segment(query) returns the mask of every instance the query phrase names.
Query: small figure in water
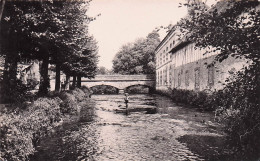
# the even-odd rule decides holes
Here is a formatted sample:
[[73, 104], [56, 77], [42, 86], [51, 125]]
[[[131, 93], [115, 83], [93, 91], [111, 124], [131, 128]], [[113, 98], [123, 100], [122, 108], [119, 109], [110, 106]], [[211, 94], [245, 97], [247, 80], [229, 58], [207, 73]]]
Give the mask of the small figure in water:
[[129, 96], [128, 98], [129, 94], [127, 93], [125, 93], [125, 97], [126, 111], [126, 115], [130, 114], [129, 113], [128, 108]]

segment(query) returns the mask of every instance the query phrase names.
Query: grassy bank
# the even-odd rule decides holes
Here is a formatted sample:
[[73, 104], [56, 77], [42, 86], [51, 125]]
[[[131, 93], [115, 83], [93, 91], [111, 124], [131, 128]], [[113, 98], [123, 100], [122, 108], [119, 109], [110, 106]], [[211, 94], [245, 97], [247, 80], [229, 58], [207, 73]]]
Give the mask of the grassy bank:
[[87, 88], [83, 88], [59, 93], [52, 93], [47, 97], [43, 97], [39, 98], [30, 104], [24, 109], [18, 108], [11, 111], [5, 111], [0, 114], [0, 142], [1, 140], [0, 149], [1, 147], [0, 156], [0, 160], [27, 160], [29, 156], [35, 152], [35, 148], [40, 138], [50, 134], [51, 131], [56, 127], [62, 124], [63, 120], [68, 120], [74, 116], [81, 119], [87, 120], [91, 120], [93, 115], [94, 107], [92, 102], [90, 101], [89, 96], [90, 92]]

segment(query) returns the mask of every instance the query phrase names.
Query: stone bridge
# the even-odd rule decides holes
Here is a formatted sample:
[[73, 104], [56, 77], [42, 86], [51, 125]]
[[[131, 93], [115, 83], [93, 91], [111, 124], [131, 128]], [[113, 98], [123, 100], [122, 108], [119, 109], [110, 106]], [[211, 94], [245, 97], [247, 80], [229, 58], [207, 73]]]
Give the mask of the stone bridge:
[[140, 85], [148, 87], [150, 92], [155, 89], [155, 76], [153, 75], [96, 75], [96, 77], [92, 79], [82, 78], [82, 85], [86, 86], [90, 88], [92, 87], [101, 85], [112, 86], [118, 89], [119, 91], [119, 93], [124, 93], [125, 89], [132, 86]]

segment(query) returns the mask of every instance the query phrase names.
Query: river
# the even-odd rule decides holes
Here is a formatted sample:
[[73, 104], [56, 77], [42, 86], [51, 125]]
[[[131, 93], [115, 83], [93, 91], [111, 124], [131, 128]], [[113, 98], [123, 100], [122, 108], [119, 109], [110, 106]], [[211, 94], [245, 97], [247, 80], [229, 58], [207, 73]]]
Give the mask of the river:
[[[95, 160], [99, 161], [106, 160], [131, 160], [135, 161], [144, 160], [175, 160], [179, 161], [186, 160], [228, 160], [226, 153], [224, 137], [220, 125], [215, 122], [213, 113], [200, 111], [195, 109], [176, 105], [167, 97], [156, 95], [149, 95], [142, 94], [138, 95], [130, 95], [129, 100], [128, 108], [130, 112], [127, 116], [124, 111], [125, 106], [124, 101], [124, 95], [93, 95], [92, 98], [95, 101], [96, 107], [94, 120], [90, 122], [80, 121], [72, 124], [66, 123], [56, 131], [51, 137], [43, 139], [37, 148], [38, 152], [35, 155], [32, 160], [38, 160], [42, 161], [49, 160]], [[121, 111], [114, 112], [119, 109]]]

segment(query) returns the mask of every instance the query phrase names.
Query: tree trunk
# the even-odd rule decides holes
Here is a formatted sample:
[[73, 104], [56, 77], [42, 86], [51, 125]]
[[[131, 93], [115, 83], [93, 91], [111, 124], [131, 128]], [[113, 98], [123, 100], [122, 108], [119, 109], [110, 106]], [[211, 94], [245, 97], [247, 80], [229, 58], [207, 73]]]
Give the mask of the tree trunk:
[[60, 91], [61, 82], [60, 81], [60, 65], [58, 62], [56, 65], [56, 73], [55, 86], [55, 91]]
[[77, 87], [80, 88], [81, 86], [81, 76], [77, 76]]
[[73, 79], [72, 88], [73, 90], [76, 86], [76, 76], [73, 76]]
[[40, 73], [41, 74], [40, 81], [39, 94], [42, 95], [47, 95], [48, 93], [48, 89], [50, 86], [49, 78], [48, 73], [49, 57], [45, 57], [47, 58], [44, 58], [41, 66]]
[[3, 12], [5, 3], [5, 0], [0, 0], [0, 23], [1, 21]]
[[16, 98], [12, 98], [13, 91], [17, 90], [16, 89], [17, 83], [17, 63], [18, 61], [16, 53], [9, 53], [6, 55], [5, 62], [3, 76], [3, 83], [1, 89], [1, 102], [10, 103], [11, 101], [11, 99], [15, 99]]
[[65, 86], [65, 90], [69, 90], [70, 80], [70, 75], [66, 75], [65, 85], [63, 86]]

